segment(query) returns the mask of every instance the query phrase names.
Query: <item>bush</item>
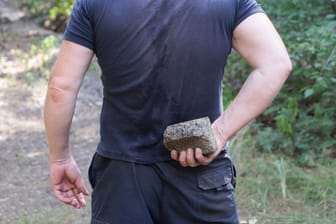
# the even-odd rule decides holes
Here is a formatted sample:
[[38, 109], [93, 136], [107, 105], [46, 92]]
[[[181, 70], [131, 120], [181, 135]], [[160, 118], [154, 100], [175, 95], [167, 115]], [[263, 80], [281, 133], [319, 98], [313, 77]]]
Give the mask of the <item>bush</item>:
[[53, 6], [49, 11], [49, 15], [52, 20], [54, 20], [59, 17], [64, 17], [69, 18], [71, 13], [73, 2], [74, 4], [74, 0], [54, 0], [54, 2]]
[[64, 32], [65, 26], [66, 28], [66, 23], [70, 16], [74, 0], [51, 0], [47, 1], [41, 0], [24, 0], [23, 4], [28, 10], [32, 16], [37, 17], [43, 17], [42, 25], [47, 28], [57, 32]]
[[47, 13], [49, 8], [51, 7], [52, 3], [51, 1], [37, 0], [25, 0], [23, 1], [22, 2], [22, 6], [28, 10], [31, 16], [32, 15], [34, 17], [44, 15], [48, 14]]
[[[293, 64], [293, 71], [278, 97], [273, 103], [257, 120], [255, 127], [255, 133], [257, 140], [257, 145], [260, 150], [270, 152], [278, 151], [293, 155], [299, 156], [299, 161], [304, 165], [308, 165], [307, 154], [319, 154], [324, 151], [335, 151], [336, 137], [336, 106], [334, 97], [336, 96], [336, 40], [335, 36], [336, 26], [335, 15], [332, 8], [334, 0], [307, 0], [304, 4], [298, 0], [260, 0], [261, 5], [274, 23], [288, 48]], [[236, 55], [232, 55], [228, 64], [225, 79], [224, 93], [237, 91], [246, 77], [238, 74], [245, 74], [249, 73], [249, 67]], [[223, 104], [227, 105], [232, 99], [233, 94], [230, 94]]]

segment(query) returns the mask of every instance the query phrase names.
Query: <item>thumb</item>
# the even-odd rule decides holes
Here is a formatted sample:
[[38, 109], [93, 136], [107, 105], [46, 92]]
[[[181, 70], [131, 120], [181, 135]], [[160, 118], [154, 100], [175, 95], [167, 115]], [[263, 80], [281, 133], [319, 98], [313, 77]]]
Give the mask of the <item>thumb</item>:
[[82, 193], [87, 196], [89, 196], [89, 192], [85, 186], [83, 184], [83, 187], [81, 189]]
[[76, 186], [81, 192], [82, 193], [87, 196], [89, 195], [89, 192], [86, 187], [82, 178], [78, 178], [80, 179], [76, 182]]

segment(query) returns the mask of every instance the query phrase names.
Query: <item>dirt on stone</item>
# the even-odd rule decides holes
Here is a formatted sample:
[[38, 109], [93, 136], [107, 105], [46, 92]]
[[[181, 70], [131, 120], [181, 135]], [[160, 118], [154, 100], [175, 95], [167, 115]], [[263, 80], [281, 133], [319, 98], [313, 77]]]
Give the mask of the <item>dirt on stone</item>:
[[[38, 66], [44, 66], [44, 70], [49, 71], [55, 59], [55, 54], [49, 58], [47, 63], [33, 66], [27, 66], [27, 60], [32, 60], [27, 53], [30, 49], [31, 43], [52, 35], [59, 39], [60, 35], [44, 29], [25, 16], [25, 12], [23, 12], [8, 1], [0, 0], [0, 166], [0, 224], [25, 223], [40, 223], [77, 224], [89, 223], [90, 213], [90, 197], [87, 198], [88, 206], [83, 209], [77, 210], [64, 205], [56, 200], [51, 191], [49, 181], [48, 150], [43, 122], [43, 108], [47, 83], [46, 77], [33, 76], [33, 80], [27, 85], [27, 75], [35, 72]], [[87, 170], [98, 141], [99, 117], [102, 95], [102, 90], [99, 75], [91, 70], [86, 76], [79, 95], [71, 132], [71, 143], [73, 155], [79, 165], [88, 188], [90, 189], [87, 179]]]

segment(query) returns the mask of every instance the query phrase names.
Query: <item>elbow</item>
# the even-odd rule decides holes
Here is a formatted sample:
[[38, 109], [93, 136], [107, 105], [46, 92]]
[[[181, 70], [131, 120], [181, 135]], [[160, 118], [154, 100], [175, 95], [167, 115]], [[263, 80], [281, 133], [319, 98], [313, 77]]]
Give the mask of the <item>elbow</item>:
[[293, 68], [291, 60], [289, 56], [287, 56], [279, 60], [278, 61], [278, 67], [279, 73], [285, 78], [283, 79], [287, 79], [291, 73]]
[[61, 89], [54, 86], [49, 86], [48, 89], [47, 97], [47, 101], [54, 102], [52, 103], [58, 104], [62, 104], [64, 102], [65, 96], [65, 92]]
[[287, 77], [291, 74], [293, 67], [291, 59], [288, 57], [288, 58], [284, 64], [283, 67], [284, 73]]
[[63, 103], [65, 101], [69, 94], [71, 94], [70, 87], [61, 79], [59, 79], [55, 77], [54, 77], [49, 80], [48, 86], [47, 99], [48, 99], [52, 102], [59, 104]]
[[287, 56], [282, 56], [284, 57], [280, 57], [274, 58], [269, 61], [267, 66], [266, 64], [263, 70], [264, 74], [273, 74], [277, 77], [280, 82], [285, 82], [289, 76], [292, 71], [292, 63], [289, 57]]
[[270, 60], [265, 60], [263, 64], [256, 70], [259, 70], [260, 74], [264, 75], [264, 76], [269, 78], [274, 84], [279, 83], [277, 84], [283, 85], [284, 83], [287, 79], [292, 71], [292, 63], [288, 55], [280, 56], [268, 59]]

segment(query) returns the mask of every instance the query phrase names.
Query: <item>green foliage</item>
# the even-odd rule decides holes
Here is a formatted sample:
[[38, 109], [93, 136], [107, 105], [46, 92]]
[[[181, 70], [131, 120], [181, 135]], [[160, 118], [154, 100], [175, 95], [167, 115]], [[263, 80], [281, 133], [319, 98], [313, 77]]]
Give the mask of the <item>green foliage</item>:
[[288, 165], [286, 161], [282, 158], [281, 159], [274, 162], [274, 164], [276, 167], [278, 171], [278, 175], [280, 180], [280, 184], [282, 193], [282, 198], [285, 200], [287, 197], [287, 182], [286, 184], [287, 179], [287, 175], [289, 171]]
[[34, 16], [45, 15], [47, 11], [47, 9], [51, 6], [50, 1], [38, 0], [24, 0], [22, 3], [28, 10], [30, 14]]
[[57, 19], [56, 18], [64, 16], [64, 17], [69, 18], [70, 14], [71, 14], [72, 6], [74, 2], [74, 0], [54, 0], [54, 2], [53, 6], [49, 11], [50, 18], [53, 20]]
[[[335, 3], [331, 0], [306, 0], [303, 5], [301, 0], [261, 0], [259, 2], [272, 20], [280, 33], [287, 47], [293, 63], [293, 71], [276, 100], [257, 121], [256, 129], [257, 145], [261, 150], [270, 152], [279, 151], [298, 156], [301, 165], [309, 165], [309, 160], [307, 155], [318, 154], [325, 150], [336, 150], [336, 105], [335, 101], [336, 91], [336, 16], [331, 6]], [[237, 80], [242, 84], [250, 68], [235, 54], [231, 57], [227, 70], [226, 83], [230, 83], [225, 87], [230, 89], [223, 92], [237, 91], [240, 86], [236, 84]], [[225, 102], [232, 100], [227, 98]]]
[[43, 77], [47, 79], [47, 77], [49, 73], [49, 69], [47, 65], [49, 61], [53, 55], [51, 51], [59, 46], [59, 40], [54, 36], [49, 36], [44, 38], [39, 42], [39, 43], [31, 45], [30, 54], [31, 58], [32, 57], [34, 56], [39, 58], [39, 63], [42, 65], [38, 67], [38, 71], [37, 71], [40, 77]]
[[[34, 17], [39, 17], [41, 25], [46, 28], [55, 32], [63, 33], [65, 29], [68, 20], [71, 14], [72, 7], [75, 0], [46, 0], [48, 1], [40, 0], [25, 0], [22, 2], [18, 2], [25, 8], [26, 8], [30, 15]], [[12, 1], [18, 1], [14, 0]]]
[[29, 51], [24, 52], [18, 52], [17, 57], [21, 62], [24, 66], [26, 72], [25, 72], [23, 77], [25, 82], [27, 86], [32, 86], [38, 79], [42, 78], [46, 81], [50, 71], [50, 64], [54, 56], [55, 56], [56, 50], [59, 45], [59, 40], [54, 36], [46, 36], [48, 37], [39, 38], [35, 40], [31, 43]]
[[54, 20], [61, 17], [66, 17], [67, 19], [70, 15], [72, 7], [74, 0], [51, 0], [47, 1], [43, 0], [24, 0], [23, 4], [27, 7], [30, 13], [35, 16], [45, 15], [49, 16], [51, 20]]
[[239, 209], [241, 221], [245, 221], [249, 223], [267, 224], [272, 223], [294, 224], [298, 223], [313, 224], [317, 223], [332, 224], [336, 223], [335, 203], [336, 193], [336, 178], [335, 174], [336, 164], [336, 160], [327, 157], [324, 164], [319, 163], [313, 168], [302, 167], [298, 165], [294, 158], [289, 157], [282, 155], [267, 153], [262, 153], [254, 148], [256, 140], [250, 133], [252, 125], [250, 125], [233, 138], [229, 151], [230, 152], [238, 172], [236, 195], [237, 202]]

